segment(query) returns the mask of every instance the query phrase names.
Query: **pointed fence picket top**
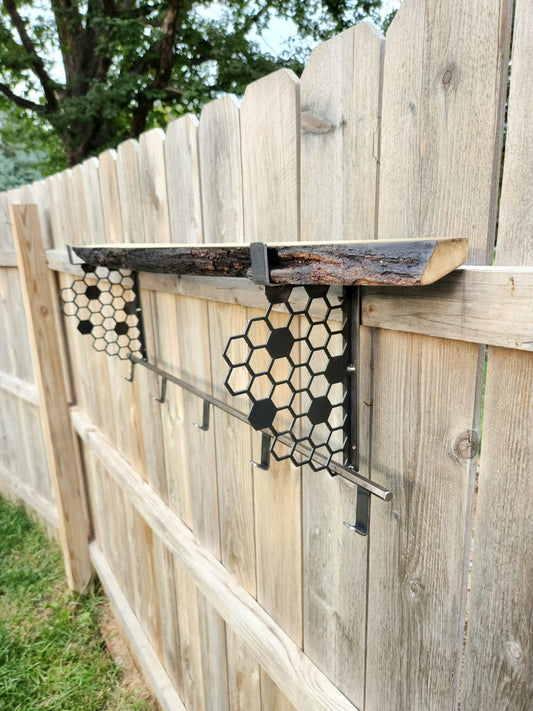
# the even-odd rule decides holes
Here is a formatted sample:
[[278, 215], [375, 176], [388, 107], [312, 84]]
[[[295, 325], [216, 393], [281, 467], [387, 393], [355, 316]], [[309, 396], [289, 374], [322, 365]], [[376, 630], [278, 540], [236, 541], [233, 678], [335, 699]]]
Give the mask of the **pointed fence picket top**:
[[382, 58], [385, 42], [376, 28], [367, 23], [361, 23], [317, 47], [311, 54], [301, 79], [301, 201], [301, 241], [371, 240], [375, 238], [376, 217], [377, 180], [379, 161], [379, 123]]
[[245, 241], [298, 241], [300, 237], [299, 217], [300, 195], [299, 177], [300, 143], [300, 120], [299, 81], [293, 72], [283, 69], [248, 85], [240, 108]]
[[126, 242], [144, 242], [142, 203], [140, 199], [140, 180], [137, 156], [139, 147], [137, 141], [130, 139], [120, 144], [117, 149], [117, 172], [124, 237]]

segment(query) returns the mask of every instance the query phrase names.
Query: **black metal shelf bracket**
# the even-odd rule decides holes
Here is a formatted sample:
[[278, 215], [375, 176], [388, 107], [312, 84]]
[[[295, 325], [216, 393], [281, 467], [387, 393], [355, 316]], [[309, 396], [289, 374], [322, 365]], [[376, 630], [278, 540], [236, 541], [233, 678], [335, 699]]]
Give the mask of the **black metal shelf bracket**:
[[[356, 286], [344, 287], [340, 297], [331, 293], [328, 285], [275, 286], [270, 283], [267, 247], [262, 243], [251, 245], [252, 277], [255, 282], [264, 285], [267, 304], [265, 315], [251, 319], [243, 333], [229, 338], [223, 353], [228, 370], [224, 385], [233, 396], [246, 396], [251, 404], [248, 415], [147, 361], [137, 271], [82, 264], [83, 276], [59, 292], [62, 314], [77, 318], [77, 331], [91, 336], [95, 350], [130, 361], [129, 383], [134, 381], [135, 366], [139, 365], [161, 376], [160, 393], [153, 399], [162, 404], [166, 402], [169, 381], [203, 399], [202, 423], [193, 423], [204, 432], [210, 427], [210, 409], [214, 406], [245, 422], [261, 433], [261, 458], [250, 463], [258, 469], [269, 470], [271, 454], [278, 461], [289, 460], [296, 466], [308, 465], [313, 471], [327, 470], [331, 476], [340, 475], [357, 485], [356, 522], [345, 526], [362, 535], [368, 534], [370, 513], [370, 493], [388, 502], [392, 497], [391, 492], [359, 474], [359, 351], [360, 289]], [[291, 306], [291, 297], [297, 289], [306, 293], [305, 307]]]
[[[360, 291], [358, 287], [344, 287], [341, 298], [331, 296], [328, 286], [273, 286], [268, 284], [264, 253], [255, 258], [251, 248], [253, 273], [259, 276], [259, 283], [266, 281], [265, 292], [269, 305], [264, 316], [252, 318], [243, 333], [228, 340], [223, 356], [229, 368], [225, 383], [227, 390], [234, 396], [246, 396], [251, 403], [248, 419], [253, 428], [270, 434], [263, 434], [261, 464], [253, 463], [263, 469], [269, 465], [264, 447], [269, 446], [271, 455], [278, 461], [289, 459], [296, 466], [308, 465], [315, 471], [326, 469], [332, 476], [338, 474], [335, 464], [359, 472], [359, 349]], [[358, 486], [356, 524], [345, 524], [352, 530], [365, 536], [369, 532], [370, 498], [366, 489]], [[291, 305], [290, 298], [295, 288], [305, 289], [307, 300], [304, 308], [296, 309]]]
[[[354, 379], [348, 369], [353, 360], [350, 352], [351, 310], [350, 294], [344, 294], [342, 300], [328, 298], [329, 286], [305, 286], [307, 298], [304, 308], [296, 309], [290, 303], [291, 287], [266, 286], [265, 291], [269, 303], [265, 315], [250, 319], [243, 334], [230, 337], [223, 354], [228, 367], [225, 385], [232, 396], [246, 395], [251, 403], [248, 419], [255, 430], [268, 430], [272, 435], [271, 453], [278, 462], [289, 458], [296, 467], [307, 464], [316, 471], [326, 468], [332, 459], [343, 460], [345, 465], [352, 463], [351, 446], [357, 453], [358, 443], [350, 431], [351, 423], [350, 382]], [[297, 447], [299, 443], [308, 444], [309, 452], [304, 457]], [[290, 439], [293, 445], [288, 449], [280, 439], [280, 434]], [[318, 451], [325, 456], [326, 463], [314, 459]]]

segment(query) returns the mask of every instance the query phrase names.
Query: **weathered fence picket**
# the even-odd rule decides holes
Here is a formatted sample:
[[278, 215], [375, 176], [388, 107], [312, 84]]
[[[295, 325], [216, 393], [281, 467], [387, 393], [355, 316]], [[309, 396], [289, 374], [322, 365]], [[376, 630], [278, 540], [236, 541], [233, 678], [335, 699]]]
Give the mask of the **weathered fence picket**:
[[[397, 492], [390, 508], [374, 506], [370, 544], [366, 708], [456, 708], [458, 697], [476, 459], [453, 452], [457, 438], [468, 436], [478, 419], [482, 370], [478, 346], [380, 330], [376, 331], [373, 368], [374, 392], [372, 443], [372, 474]], [[385, 53], [381, 130], [379, 217], [378, 237], [391, 239], [400, 234], [464, 235], [470, 239], [471, 260], [483, 263], [491, 253], [494, 234], [494, 197], [498, 186], [502, 128], [511, 6], [510, 2], [469, 3], [405, 0], [388, 31]]]
[[[190, 528], [195, 532], [199, 539], [216, 557], [220, 558], [220, 540], [214, 430], [202, 431], [194, 424], [202, 422], [202, 402], [192, 394], [172, 388], [172, 394], [182, 398], [184, 432], [186, 457], [175, 458], [178, 467], [166, 465], [169, 472], [175, 471], [175, 479], [185, 479], [187, 483], [187, 505]], [[198, 122], [193, 116], [186, 116], [170, 124], [165, 141], [166, 176], [170, 216], [170, 242], [185, 241], [199, 243], [203, 241], [197, 132]], [[226, 708], [228, 699], [225, 634], [224, 623], [213, 608], [188, 580], [186, 574], [181, 571], [183, 592], [191, 600], [195, 599], [195, 619], [191, 615], [179, 617], [180, 643], [184, 641], [184, 630], [188, 632], [190, 648], [196, 651], [198, 672], [203, 680], [203, 703], [190, 706], [209, 709]], [[167, 351], [171, 373], [177, 370], [178, 375], [200, 389], [209, 393], [211, 389], [211, 365], [210, 361], [208, 307], [204, 301], [198, 298], [174, 296], [175, 319], [169, 330], [176, 340], [175, 346]], [[176, 202], [169, 198], [173, 195], [180, 195]]]
[[[383, 39], [371, 25], [361, 24], [317, 47], [312, 53], [301, 80], [302, 124], [301, 167], [302, 193], [302, 240], [320, 240], [375, 239], [375, 231], [379, 138], [379, 117]], [[305, 572], [304, 597], [304, 649], [358, 708], [364, 708], [366, 625], [366, 615], [360, 613], [366, 607], [368, 539], [357, 536], [342, 524], [353, 520], [356, 509], [356, 488], [338, 478], [333, 482], [327, 472], [314, 473], [306, 466], [303, 479], [303, 548]], [[366, 382], [368, 373], [370, 334], [366, 332], [361, 341], [361, 362], [366, 370], [360, 379], [362, 423], [359, 454], [364, 473], [368, 476], [368, 404], [372, 400]]]
[[[71, 169], [0, 197], [0, 489], [21, 498], [59, 529], [71, 586], [81, 590], [95, 566], [162, 708], [195, 711], [280, 711], [322, 709], [373, 711], [524, 710], [533, 706], [532, 529], [533, 402], [531, 392], [532, 181], [533, 15], [528, 0], [405, 0], [384, 38], [368, 23], [353, 28], [314, 49], [301, 79], [284, 69], [249, 85], [241, 103], [227, 95], [205, 106], [199, 119], [185, 115], [162, 129], [153, 129]], [[272, 459], [268, 472], [251, 464], [260, 459], [261, 434], [222, 410], [210, 407], [210, 429], [202, 431], [203, 399], [169, 381], [165, 392], [159, 374], [94, 350], [70, 318], [63, 319], [66, 345], [61, 356], [61, 332], [44, 325], [61, 317], [56, 297], [42, 301], [43, 289], [69, 287], [83, 272], [67, 260], [66, 244], [220, 244], [468, 237], [470, 265], [429, 287], [362, 287], [359, 389], [361, 474], [392, 491], [392, 502], [372, 502], [369, 535], [361, 538], [342, 524], [355, 519], [356, 487], [344, 478]], [[148, 362], [247, 414], [248, 396], [231, 397], [224, 385], [228, 367], [222, 356], [228, 338], [244, 332], [248, 320], [262, 315], [267, 304], [262, 287], [239, 279], [140, 273], [139, 282]], [[489, 344], [478, 496], [475, 491], [485, 345]], [[501, 200], [499, 190], [508, 71], [511, 82]], [[274, 329], [288, 323], [282, 304], [270, 316]], [[310, 325], [304, 315], [290, 327], [302, 336]], [[266, 369], [270, 359], [256, 348], [254, 366]], [[509, 66], [509, 44], [514, 13], [513, 55]], [[310, 379], [304, 374], [297, 383], [302, 392]], [[324, 351], [314, 363], [326, 365]], [[299, 342], [290, 355], [305, 351]]]
[[[239, 109], [232, 97], [226, 96], [207, 105], [202, 111], [198, 131], [198, 145], [202, 207], [203, 239], [204, 243], [244, 241], [240, 125]], [[220, 537], [220, 560], [250, 595], [256, 596], [255, 557], [253, 526], [253, 478], [251, 464], [251, 434], [247, 425], [216, 409], [211, 415], [214, 428]], [[231, 629], [226, 628], [228, 691], [228, 709], [260, 709], [259, 668], [256, 661]], [[246, 323], [246, 310], [235, 305], [213, 302], [208, 304], [209, 337], [211, 370], [211, 387], [215, 396], [230, 403], [231, 398], [223, 386], [226, 366], [221, 357], [225, 344], [227, 331], [242, 332]]]
[[[533, 505], [531, 471], [533, 463], [533, 355], [489, 346], [485, 392], [484, 421], [474, 546], [469, 621], [466, 648], [463, 710], [514, 708], [528, 708], [533, 698], [533, 598], [532, 591], [533, 569]], [[529, 197], [533, 180], [533, 154], [530, 133], [533, 96], [533, 10], [530, 3], [519, 0], [516, 5], [506, 147], [495, 261], [497, 265], [533, 265], [533, 212]]]

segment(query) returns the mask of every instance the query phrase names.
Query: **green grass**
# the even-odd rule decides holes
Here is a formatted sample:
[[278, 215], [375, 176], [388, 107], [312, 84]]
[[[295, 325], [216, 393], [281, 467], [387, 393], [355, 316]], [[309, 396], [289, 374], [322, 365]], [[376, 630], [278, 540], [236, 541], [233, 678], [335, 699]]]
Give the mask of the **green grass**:
[[149, 711], [153, 706], [121, 687], [120, 671], [108, 654], [99, 632], [99, 618], [104, 599], [97, 589], [86, 596], [75, 595], [68, 591], [59, 547], [47, 538], [42, 529], [28, 517], [24, 509], [0, 498], [0, 710], [5, 711], [78, 711]]

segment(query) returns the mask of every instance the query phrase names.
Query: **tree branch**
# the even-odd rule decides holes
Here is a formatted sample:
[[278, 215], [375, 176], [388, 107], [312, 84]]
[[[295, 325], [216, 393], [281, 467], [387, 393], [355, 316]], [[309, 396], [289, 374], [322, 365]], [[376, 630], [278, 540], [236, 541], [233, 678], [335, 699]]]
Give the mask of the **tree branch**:
[[78, 59], [75, 47], [76, 37], [83, 37], [84, 29], [81, 15], [77, 7], [72, 5], [71, 0], [51, 0], [51, 5], [56, 24], [60, 47], [62, 55], [65, 72], [67, 79], [67, 83], [75, 79], [78, 68], [77, 63]]
[[[146, 71], [152, 58], [156, 59], [159, 54], [159, 60], [154, 79], [150, 88], [168, 91], [169, 82], [174, 61], [174, 48], [177, 24], [180, 14], [184, 7], [184, 0], [170, 0], [161, 28], [161, 39], [156, 44], [151, 46], [145, 54], [136, 64], [135, 68], [136, 72]], [[131, 135], [135, 137], [145, 130], [149, 112], [153, 105], [153, 99], [149, 98], [145, 92], [139, 92], [136, 99], [137, 106], [133, 112], [131, 126]]]
[[174, 47], [177, 23], [183, 5], [181, 0], [172, 0], [169, 5], [161, 27], [162, 38], [159, 44], [160, 53], [159, 64], [153, 84], [154, 88], [161, 88], [168, 84], [172, 70], [174, 58]]
[[4, 94], [11, 101], [22, 108], [28, 109], [35, 112], [40, 113], [44, 113], [44, 107], [29, 100], [19, 96], [14, 93], [6, 84], [0, 83], [0, 92]]
[[[3, 4], [7, 11], [19, 36], [23, 46], [28, 53], [32, 69], [40, 81], [44, 93], [49, 111], [57, 111], [59, 107], [58, 103], [54, 90], [54, 83], [45, 68], [43, 60], [38, 54], [35, 46], [28, 34], [26, 30], [25, 24], [17, 9], [13, 0], [3, 0]], [[39, 106], [35, 103], [34, 106]]]
[[247, 17], [246, 18], [242, 26], [244, 33], [247, 33], [261, 18], [270, 8], [272, 3], [268, 1], [263, 7], [258, 10], [255, 14]]

